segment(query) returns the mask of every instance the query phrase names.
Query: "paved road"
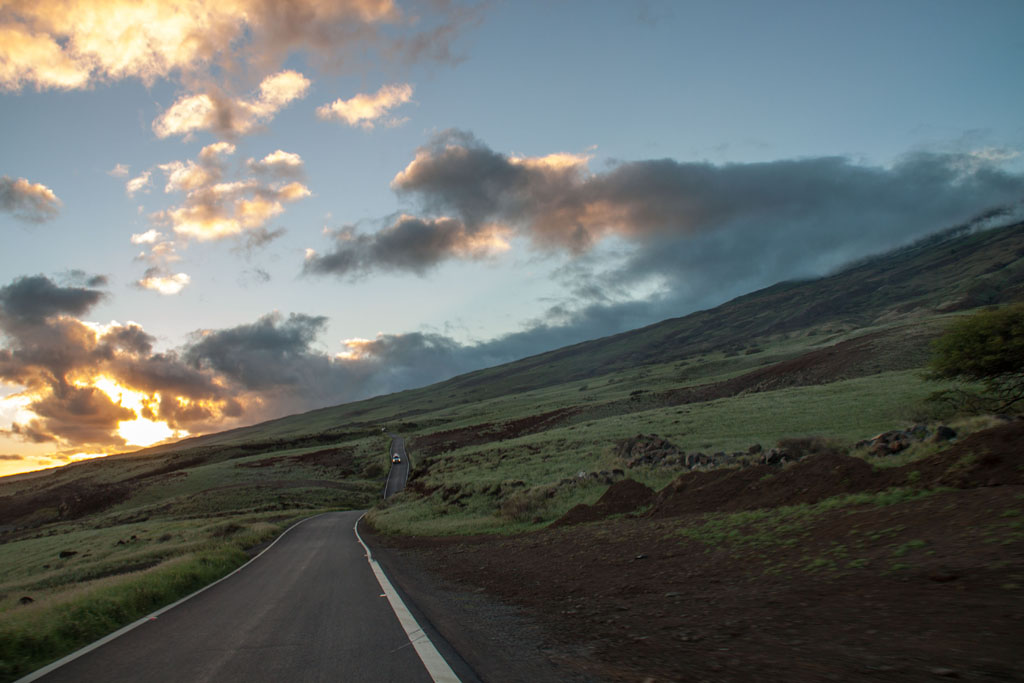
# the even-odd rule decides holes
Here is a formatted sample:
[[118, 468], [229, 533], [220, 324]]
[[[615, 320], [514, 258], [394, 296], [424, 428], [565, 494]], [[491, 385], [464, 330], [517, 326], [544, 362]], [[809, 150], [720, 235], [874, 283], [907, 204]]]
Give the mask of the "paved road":
[[394, 452], [399, 454], [401, 458], [401, 462], [392, 464], [388, 477], [384, 493], [384, 499], [401, 491], [405, 488], [407, 482], [410, 466], [409, 460], [406, 452], [404, 438], [394, 434], [388, 434], [392, 439], [389, 455], [389, 459]]
[[70, 682], [247, 682], [415, 682], [432, 680], [388, 604], [352, 530], [361, 512], [336, 512], [312, 518], [291, 529], [273, 547], [241, 571], [191, 599], [39, 679], [47, 683]]

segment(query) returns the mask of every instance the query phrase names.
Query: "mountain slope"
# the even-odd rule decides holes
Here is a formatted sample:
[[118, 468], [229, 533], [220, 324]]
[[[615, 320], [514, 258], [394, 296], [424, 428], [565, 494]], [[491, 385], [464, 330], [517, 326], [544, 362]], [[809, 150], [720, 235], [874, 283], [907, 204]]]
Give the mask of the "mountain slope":
[[832, 336], [865, 328], [1024, 299], [1024, 222], [1004, 227], [975, 232], [968, 226], [945, 231], [901, 249], [866, 259], [832, 275], [812, 280], [783, 282], [737, 298], [715, 308], [656, 323], [646, 327], [562, 348], [490, 368], [475, 371], [426, 387], [282, 418], [261, 424], [197, 438], [144, 451], [157, 453], [188, 446], [201, 446], [317, 434], [327, 437], [343, 422], [367, 427], [385, 420], [406, 419], [438, 408], [438, 403], [459, 404], [480, 401], [717, 351], [738, 352], [768, 340], [804, 331]]
[[761, 338], [821, 326], [844, 329], [867, 327], [890, 320], [962, 310], [1024, 298], [1024, 222], [1008, 227], [973, 234], [964, 229], [948, 231], [908, 247], [862, 261], [831, 276], [813, 280], [782, 283], [739, 297], [716, 308], [661, 322], [646, 327], [548, 352], [498, 367], [470, 373], [439, 384], [438, 389], [469, 388], [501, 380], [502, 388], [518, 390], [575, 380], [639, 365], [666, 362], [695, 354], [745, 347]]

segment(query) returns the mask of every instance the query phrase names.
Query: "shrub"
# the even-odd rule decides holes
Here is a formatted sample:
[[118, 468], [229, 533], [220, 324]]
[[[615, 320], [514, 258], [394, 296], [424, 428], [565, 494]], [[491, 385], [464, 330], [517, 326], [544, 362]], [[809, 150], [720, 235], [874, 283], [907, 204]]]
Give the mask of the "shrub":
[[989, 400], [996, 412], [1003, 412], [1024, 399], [1024, 302], [1001, 308], [985, 310], [955, 322], [944, 336], [934, 342], [928, 379], [981, 383], [986, 394], [979, 396], [963, 388], [941, 392], [935, 398], [956, 402], [971, 408], [981, 408]]

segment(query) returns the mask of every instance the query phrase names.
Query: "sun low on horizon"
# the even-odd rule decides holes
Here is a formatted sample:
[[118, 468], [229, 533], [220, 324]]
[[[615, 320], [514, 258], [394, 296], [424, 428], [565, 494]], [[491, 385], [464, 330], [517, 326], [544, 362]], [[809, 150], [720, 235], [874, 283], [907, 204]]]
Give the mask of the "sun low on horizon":
[[1013, 85], [1024, 56], [1024, 5], [1014, 0], [829, 3], [752, 1], [516, 2], [369, 0], [267, 2], [39, 0], [0, 8], [0, 477], [143, 448], [437, 382], [449, 377], [705, 309], [780, 281], [814, 277], [984, 215], [1019, 220], [1024, 213], [1024, 93]]

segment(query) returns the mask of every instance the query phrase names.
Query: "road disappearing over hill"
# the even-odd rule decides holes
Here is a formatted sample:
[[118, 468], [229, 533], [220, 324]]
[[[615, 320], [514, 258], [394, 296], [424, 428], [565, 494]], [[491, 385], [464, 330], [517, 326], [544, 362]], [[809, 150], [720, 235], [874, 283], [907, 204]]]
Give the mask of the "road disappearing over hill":
[[384, 495], [385, 499], [403, 490], [406, 485], [410, 469], [409, 459], [406, 452], [404, 438], [395, 434], [388, 433], [392, 440], [388, 457], [392, 459], [396, 453], [400, 458], [400, 462], [396, 463], [392, 462], [385, 488]]
[[33, 674], [23, 680], [125, 683], [143, 681], [150, 683], [189, 681], [245, 681], [249, 683], [292, 681], [459, 681], [441, 658], [441, 668], [429, 673], [422, 657], [424, 633], [409, 628], [417, 624], [411, 617], [399, 619], [389, 605], [394, 591], [389, 584], [384, 592], [353, 529], [361, 511], [325, 513], [290, 528], [276, 543], [242, 570], [158, 616], [43, 675]]

